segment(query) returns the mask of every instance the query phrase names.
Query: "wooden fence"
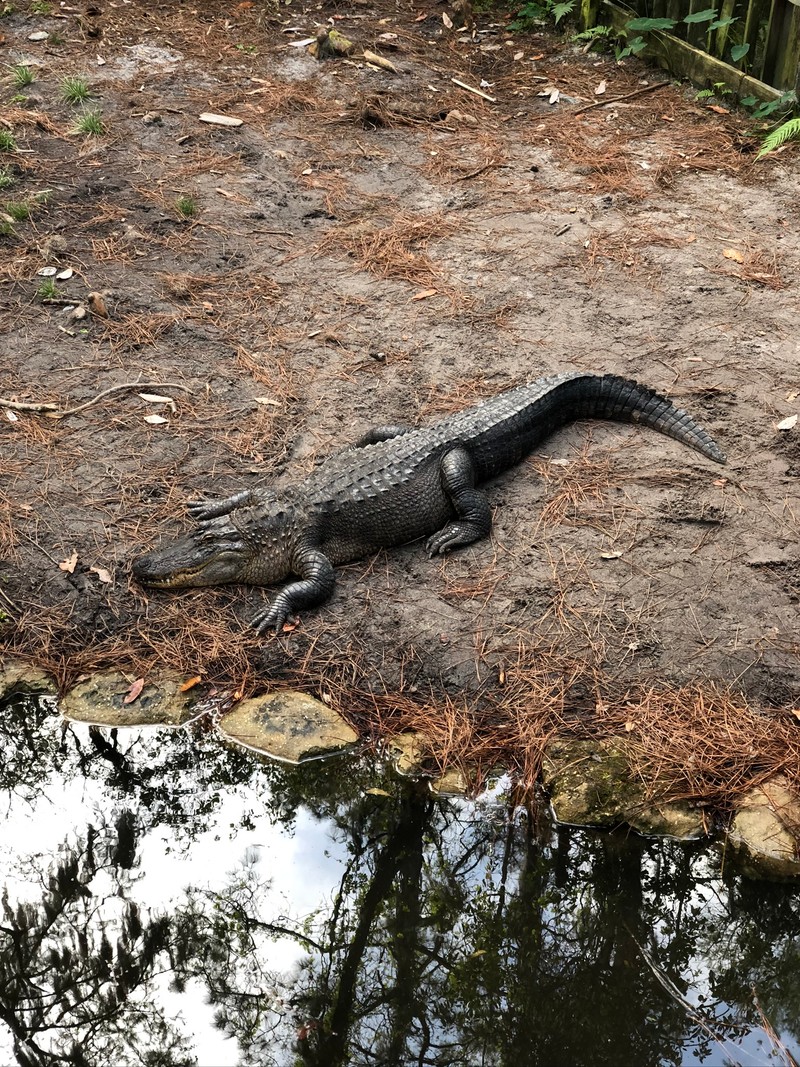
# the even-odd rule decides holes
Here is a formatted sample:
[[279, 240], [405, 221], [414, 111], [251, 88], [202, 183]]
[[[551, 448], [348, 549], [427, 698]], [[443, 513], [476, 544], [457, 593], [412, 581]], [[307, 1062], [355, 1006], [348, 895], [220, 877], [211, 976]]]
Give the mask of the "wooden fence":
[[611, 25], [616, 32], [626, 32], [628, 41], [638, 37], [637, 20], [630, 29], [631, 20], [658, 19], [664, 22], [661, 30], [641, 33], [647, 43], [642, 52], [671, 71], [703, 84], [723, 82], [742, 96], [752, 94], [765, 101], [794, 90], [800, 99], [800, 0], [627, 0], [626, 7], [615, 0], [581, 0], [580, 21], [584, 30], [599, 25]]

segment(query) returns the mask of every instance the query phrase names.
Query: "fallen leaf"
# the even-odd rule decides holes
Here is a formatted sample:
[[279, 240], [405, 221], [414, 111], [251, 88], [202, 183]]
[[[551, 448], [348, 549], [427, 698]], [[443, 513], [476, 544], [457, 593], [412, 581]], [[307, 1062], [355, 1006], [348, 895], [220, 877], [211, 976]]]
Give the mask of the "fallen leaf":
[[297, 624], [285, 622], [282, 627], [281, 632], [286, 633], [291, 633], [297, 629]]
[[106, 568], [91, 566], [89, 569], [91, 573], [95, 573], [100, 581], [105, 584], [109, 584], [112, 583], [112, 576]]
[[367, 795], [381, 796], [386, 797], [390, 797], [392, 794], [385, 790], [377, 787], [371, 787], [365, 791]]
[[280, 406], [280, 402], [273, 398], [269, 397], [261, 396], [263, 397], [255, 397], [254, 399], [256, 403], [267, 406]]
[[598, 85], [594, 91], [595, 95], [601, 95], [606, 92], [607, 84], [606, 80], [602, 80]]
[[625, 728], [626, 732], [632, 732], [635, 728], [635, 723], [631, 720], [627, 720], [625, 724]]
[[74, 573], [78, 558], [77, 551], [73, 551], [72, 555], [60, 563], [58, 565], [61, 570], [70, 574]]
[[728, 479], [726, 478], [719, 478], [714, 480], [712, 484], [716, 487], [723, 487], [727, 485]]
[[197, 685], [201, 680], [202, 675], [195, 675], [182, 684], [178, 690], [182, 693], [188, 691]]
[[797, 399], [800, 394], [796, 392], [792, 391], [793, 392], [788, 393], [786, 398], [787, 402], [792, 403]]
[[453, 29], [453, 21], [446, 12], [442, 12], [442, 21], [444, 25], [447, 29]]
[[238, 118], [212, 113], [202, 113], [199, 117], [199, 121], [206, 123], [230, 127], [237, 127], [243, 125], [243, 120]]
[[482, 949], [478, 949], [473, 952], [469, 958], [473, 959], [481, 956], [487, 953], [487, 950]]
[[173, 403], [173, 398], [156, 394], [144, 393], [137, 394], [144, 400], [151, 403]]
[[686, 238], [686, 244], [694, 243], [697, 239], [697, 235], [694, 233], [689, 233]]
[[127, 693], [123, 699], [123, 704], [126, 705], [130, 704], [136, 700], [141, 693], [144, 686], [144, 678], [140, 678], [132, 683]]
[[19, 421], [18, 415], [13, 411], [9, 409], [5, 409], [5, 414], [8, 420], [13, 423]]
[[742, 252], [736, 249], [731, 248], [723, 249], [723, 257], [741, 264], [744, 262], [744, 256]]
[[719, 114], [730, 114], [730, 110], [718, 105], [708, 105], [707, 109]]
[[797, 424], [799, 415], [795, 414], [780, 421], [776, 426], [776, 430], [787, 431], [793, 429]]
[[524, 51], [520, 51], [515, 53], [513, 57], [514, 61], [518, 61], [522, 59], [524, 56]]
[[432, 288], [421, 291], [417, 293], [411, 298], [413, 301], [417, 301], [421, 300], [437, 295], [438, 289]]
[[165, 417], [156, 414], [152, 414], [144, 417], [145, 422], [151, 425], [161, 425], [167, 423], [168, 421]]
[[206, 314], [210, 314], [214, 312], [214, 305], [207, 301], [202, 301], [202, 308]]
[[428, 16], [427, 12], [423, 12], [418, 15], [414, 20], [416, 22], [420, 22], [425, 20]]
[[613, 551], [605, 552], [601, 552], [600, 555], [601, 559], [611, 560], [620, 558], [623, 554], [621, 550], [615, 550]]

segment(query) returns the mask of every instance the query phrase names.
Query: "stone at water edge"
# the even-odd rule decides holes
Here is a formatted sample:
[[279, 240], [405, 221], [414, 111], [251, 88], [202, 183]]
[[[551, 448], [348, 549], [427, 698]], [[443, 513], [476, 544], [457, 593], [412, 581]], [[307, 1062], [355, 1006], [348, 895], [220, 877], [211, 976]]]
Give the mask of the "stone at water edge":
[[655, 802], [646, 798], [643, 784], [631, 776], [629, 764], [619, 744], [613, 739], [598, 740], [565, 740], [553, 742], [546, 747], [543, 771], [543, 784], [550, 794], [555, 821], [569, 825], [613, 827], [627, 825], [644, 834], [682, 839], [694, 839], [705, 835], [706, 829], [702, 812], [682, 802]]
[[13, 659], [5, 659], [0, 662], [0, 699], [5, 699], [18, 694], [31, 695], [43, 695], [54, 696], [58, 692], [55, 680], [50, 674], [21, 660]]
[[387, 752], [393, 762], [395, 770], [402, 776], [423, 776], [430, 777], [433, 772], [430, 766], [432, 751], [430, 739], [423, 732], [411, 731], [392, 736], [387, 745]]
[[282, 760], [293, 763], [340, 753], [352, 748], [358, 740], [358, 735], [337, 713], [318, 700], [304, 693], [287, 691], [264, 695], [242, 701], [220, 721], [218, 728], [223, 737], [251, 749]]
[[747, 793], [738, 806], [729, 831], [728, 840], [739, 853], [745, 873], [755, 878], [781, 879], [800, 878], [800, 799], [789, 788], [787, 782], [781, 775]]
[[134, 679], [117, 671], [93, 674], [70, 690], [59, 703], [62, 714], [67, 720], [109, 727], [125, 727], [159, 725], [179, 726], [194, 718], [193, 706], [197, 699], [197, 691], [180, 692], [184, 678], [165, 676], [147, 682], [138, 696], [127, 704], [123, 702], [130, 692]]

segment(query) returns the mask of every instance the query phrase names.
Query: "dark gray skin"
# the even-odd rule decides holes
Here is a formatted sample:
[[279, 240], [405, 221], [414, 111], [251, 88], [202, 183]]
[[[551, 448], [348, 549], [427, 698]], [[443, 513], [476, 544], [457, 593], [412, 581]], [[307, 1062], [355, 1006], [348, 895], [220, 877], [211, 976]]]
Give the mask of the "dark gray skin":
[[372, 430], [352, 448], [330, 457], [299, 485], [280, 490], [260, 489], [213, 501], [191, 502], [188, 509], [198, 525], [194, 531], [135, 560], [133, 575], [145, 585], [167, 589], [235, 583], [267, 585], [296, 576], [251, 622], [257, 631], [278, 630], [297, 611], [321, 604], [331, 596], [335, 582], [333, 566], [364, 557], [384, 547], [404, 544], [425, 536], [430, 557], [474, 542], [490, 534], [492, 520], [488, 498], [477, 486], [518, 463], [556, 429], [579, 418], [599, 418], [644, 424], [689, 446], [715, 462], [724, 463], [726, 458], [710, 436], [683, 411], [652, 390], [623, 378], [572, 373], [544, 378], [495, 397], [425, 428], [381, 427]]

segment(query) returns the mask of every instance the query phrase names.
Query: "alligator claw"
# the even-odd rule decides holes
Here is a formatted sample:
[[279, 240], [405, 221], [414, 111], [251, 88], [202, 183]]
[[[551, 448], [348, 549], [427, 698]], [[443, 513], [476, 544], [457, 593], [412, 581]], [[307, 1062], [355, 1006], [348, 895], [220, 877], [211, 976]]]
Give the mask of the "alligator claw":
[[280, 633], [285, 623], [290, 617], [290, 610], [288, 606], [282, 603], [280, 594], [272, 604], [267, 606], [256, 613], [251, 620], [251, 625], [259, 634], [264, 635], [272, 628], [276, 634]]

